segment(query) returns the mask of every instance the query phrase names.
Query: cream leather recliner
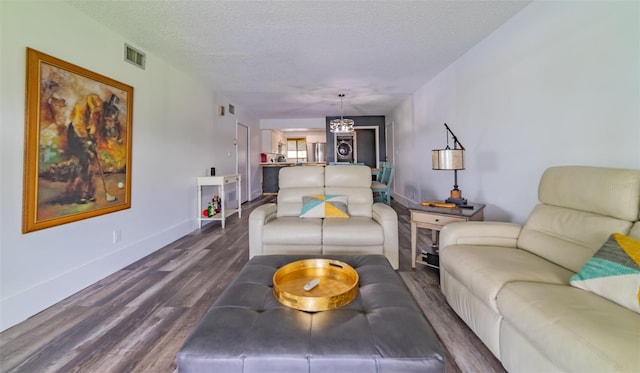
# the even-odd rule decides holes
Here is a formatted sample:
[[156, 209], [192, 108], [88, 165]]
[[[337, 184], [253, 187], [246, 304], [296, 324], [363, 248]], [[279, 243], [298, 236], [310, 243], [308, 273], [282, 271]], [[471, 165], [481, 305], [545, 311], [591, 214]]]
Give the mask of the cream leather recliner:
[[[279, 175], [279, 190], [276, 204], [272, 203], [261, 206], [252, 211], [249, 218], [249, 250], [250, 258], [256, 255], [281, 254], [347, 254], [351, 255], [380, 254], [386, 256], [394, 269], [398, 268], [399, 257], [398, 246], [398, 218], [396, 212], [391, 207], [381, 203], [374, 203], [371, 188], [371, 169], [367, 166], [330, 165], [325, 167], [317, 166], [298, 166], [281, 168]], [[339, 195], [348, 197], [348, 208], [349, 218], [301, 218], [300, 214], [303, 206], [303, 196], [318, 194]]]
[[[538, 191], [539, 202], [523, 225], [497, 222], [469, 222], [448, 224], [442, 229], [440, 237], [440, 269], [441, 289], [452, 308], [482, 340], [509, 372], [640, 372], [640, 314], [593, 292], [571, 286], [570, 280], [608, 239], [613, 232], [640, 240], [640, 170], [576, 166], [562, 166], [548, 168], [542, 176]], [[626, 299], [637, 300], [638, 288], [620, 286], [623, 282], [616, 282], [617, 286], [611, 286], [609, 293], [625, 291]]]

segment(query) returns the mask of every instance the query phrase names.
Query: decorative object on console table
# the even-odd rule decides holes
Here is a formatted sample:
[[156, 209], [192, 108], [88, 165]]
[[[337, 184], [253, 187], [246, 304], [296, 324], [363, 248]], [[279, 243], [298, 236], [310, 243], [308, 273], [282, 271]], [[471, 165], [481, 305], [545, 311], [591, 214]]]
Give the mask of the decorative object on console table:
[[[241, 214], [241, 176], [238, 174], [234, 174], [230, 175], [197, 177], [198, 199], [198, 212], [203, 208], [202, 196], [204, 191], [204, 187], [211, 186], [217, 186], [219, 196], [225, 196], [225, 185], [234, 183], [236, 184], [237, 208], [226, 208], [225, 198], [215, 196], [208, 204], [207, 209], [207, 217], [201, 216], [198, 219], [199, 228], [202, 228], [202, 222], [217, 220], [221, 221], [222, 228], [224, 228], [226, 218], [238, 212], [238, 217], [240, 220]], [[214, 205], [216, 202], [219, 203], [218, 213], [215, 213], [216, 209]], [[210, 205], [212, 211], [208, 211]]]
[[[450, 197], [445, 202], [450, 203], [454, 203], [457, 205], [467, 205], [467, 200], [462, 197], [462, 193], [457, 184], [457, 170], [464, 170], [464, 153], [465, 149], [454, 134], [447, 125], [445, 122], [447, 145], [445, 149], [437, 149], [432, 151], [432, 170], [454, 170], [454, 187], [450, 192]], [[449, 146], [449, 133], [453, 140], [453, 150]]]
[[[411, 248], [412, 268], [415, 268], [417, 263], [435, 268], [439, 268], [439, 248], [438, 246], [439, 232], [446, 224], [454, 222], [475, 221], [482, 221], [484, 218], [484, 204], [466, 204], [465, 208], [435, 207], [433, 203], [423, 204], [413, 204], [409, 206], [411, 218]], [[425, 228], [431, 230], [432, 245], [430, 249], [421, 249], [419, 257], [417, 254], [417, 228]], [[439, 205], [448, 206], [443, 203], [439, 203]]]

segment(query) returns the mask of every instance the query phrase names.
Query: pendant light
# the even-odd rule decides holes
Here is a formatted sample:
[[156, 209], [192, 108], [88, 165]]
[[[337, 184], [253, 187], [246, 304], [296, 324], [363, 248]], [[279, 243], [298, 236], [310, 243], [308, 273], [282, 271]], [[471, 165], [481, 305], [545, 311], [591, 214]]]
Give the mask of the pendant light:
[[333, 133], [350, 133], [354, 132], [354, 121], [351, 119], [345, 119], [343, 116], [343, 99], [346, 95], [342, 93], [338, 95], [340, 99], [341, 104], [340, 109], [340, 119], [335, 119], [330, 121], [330, 131]]

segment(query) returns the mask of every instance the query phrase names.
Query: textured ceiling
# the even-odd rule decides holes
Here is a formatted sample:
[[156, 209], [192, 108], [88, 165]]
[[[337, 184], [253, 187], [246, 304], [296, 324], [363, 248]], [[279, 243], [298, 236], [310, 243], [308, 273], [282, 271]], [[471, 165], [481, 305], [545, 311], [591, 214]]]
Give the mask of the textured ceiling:
[[[119, 33], [134, 47], [162, 58], [179, 69], [187, 71], [230, 99], [231, 103], [261, 119], [288, 118], [307, 118], [339, 115], [339, 93], [345, 93], [344, 108], [345, 115], [385, 115], [448, 65], [527, 5], [529, 1], [442, 1], [285, 1], [129, 1], [69, 0], [68, 3]], [[147, 65], [154, 64], [153, 59], [148, 57]]]

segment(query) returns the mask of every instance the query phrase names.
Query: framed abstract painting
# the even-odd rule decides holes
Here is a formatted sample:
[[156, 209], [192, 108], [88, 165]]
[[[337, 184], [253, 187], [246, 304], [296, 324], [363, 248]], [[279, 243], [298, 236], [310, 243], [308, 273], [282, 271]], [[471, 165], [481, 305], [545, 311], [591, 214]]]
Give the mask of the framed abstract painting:
[[23, 200], [23, 233], [51, 227], [131, 208], [131, 165], [132, 141], [133, 87], [27, 47], [26, 107]]

